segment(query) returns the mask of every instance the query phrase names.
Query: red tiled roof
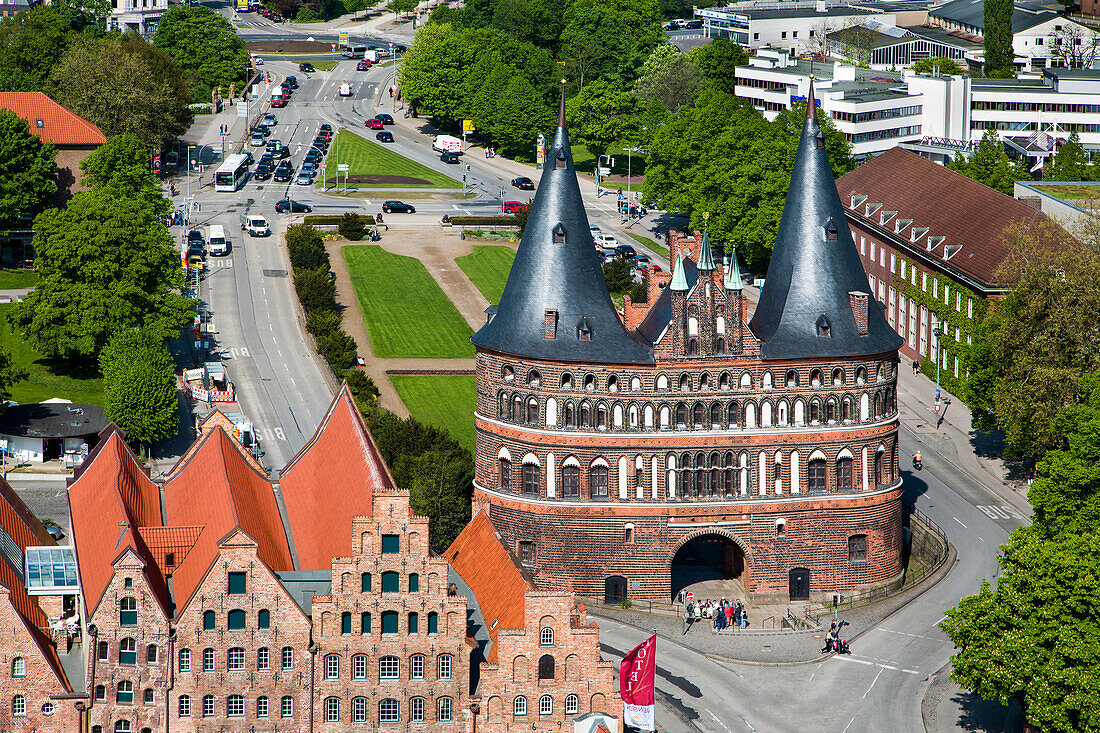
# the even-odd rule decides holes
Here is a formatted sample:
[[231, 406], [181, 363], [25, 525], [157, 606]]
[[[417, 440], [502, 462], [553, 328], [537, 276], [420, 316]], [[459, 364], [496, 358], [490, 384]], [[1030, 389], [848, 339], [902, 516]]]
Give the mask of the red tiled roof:
[[331, 569], [332, 558], [351, 555], [351, 536], [347, 530], [356, 515], [372, 515], [372, 496], [374, 491], [394, 488], [394, 482], [345, 384], [337, 395], [313, 437], [283, 469], [280, 485], [301, 570]]
[[147, 547], [136, 528], [162, 525], [159, 490], [146, 474], [122, 438], [122, 433], [115, 428], [103, 431], [104, 437], [82, 466], [78, 476], [68, 489], [73, 543], [76, 549], [81, 586], [89, 616], [96, 609], [113, 573], [113, 563], [128, 546], [147, 563], [144, 572], [153, 592], [167, 613], [168, 604], [165, 584]]
[[[0, 92], [0, 108], [9, 109], [27, 121], [30, 127], [30, 131], [46, 142], [61, 146], [72, 145], [101, 145], [107, 140], [97, 126], [70, 111], [40, 92]], [[42, 127], [38, 126], [38, 120], [42, 120]]]
[[497, 634], [501, 628], [524, 628], [525, 593], [534, 589], [497, 533], [486, 512], [482, 511], [473, 518], [443, 555], [473, 592], [492, 640], [487, 659], [491, 664], [497, 662]]
[[180, 612], [185, 608], [218, 554], [218, 543], [236, 528], [240, 528], [257, 542], [259, 558], [273, 571], [294, 570], [287, 540], [270, 482], [246, 461], [234, 440], [219, 426], [200, 439], [197, 449], [189, 451], [186, 461], [177, 467], [164, 487], [167, 517], [174, 528], [203, 526], [185, 560], [177, 562], [177, 568], [173, 575], [176, 606]]
[[[161, 573], [169, 575], [181, 564], [196, 542], [203, 528], [202, 526], [187, 526], [179, 527], [151, 527], [139, 528], [138, 532], [148, 548]], [[167, 554], [173, 554], [173, 564], [169, 567], [167, 560]]]
[[[900, 147], [893, 147], [836, 180], [842, 202], [849, 213], [856, 213], [863, 224], [894, 234], [897, 219], [913, 219], [912, 223], [896, 236], [908, 241], [913, 227], [928, 227], [928, 232], [911, 246], [936, 261], [938, 266], [946, 270], [956, 269], [987, 286], [992, 285], [996, 271], [1007, 254], [1002, 239], [1006, 227], [1016, 223], [1031, 224], [1044, 217], [1040, 212], [1019, 201]], [[852, 195], [867, 195], [866, 202], [854, 211], [850, 208]], [[928, 236], [946, 237], [932, 252], [927, 252]], [[882, 211], [898, 211], [897, 215], [883, 226], [879, 224]], [[869, 217], [865, 215], [867, 203], [882, 203], [881, 207]], [[945, 246], [961, 245], [961, 249], [945, 260]]]
[[[22, 578], [4, 561], [0, 558], [0, 584], [8, 589], [8, 598], [58, 679], [60, 685], [66, 693], [72, 689], [63, 671], [55, 648], [45, 631], [48, 625], [48, 619], [37, 603], [28, 594]], [[22, 551], [34, 546], [52, 546], [57, 544], [6, 482], [0, 478], [0, 526]]]

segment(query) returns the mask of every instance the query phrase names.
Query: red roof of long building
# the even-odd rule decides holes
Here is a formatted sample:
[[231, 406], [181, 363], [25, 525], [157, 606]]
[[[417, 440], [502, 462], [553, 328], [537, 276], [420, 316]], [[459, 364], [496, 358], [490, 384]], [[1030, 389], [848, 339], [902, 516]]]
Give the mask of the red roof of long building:
[[77, 115], [40, 92], [0, 92], [0, 108], [9, 109], [27, 121], [31, 132], [46, 142], [61, 146], [74, 145], [101, 145], [107, 140], [97, 126]]
[[500, 628], [524, 628], [525, 593], [534, 589], [497, 533], [486, 512], [482, 511], [475, 516], [443, 555], [473, 592], [492, 641], [487, 657], [490, 663], [497, 662], [497, 634]]
[[[45, 631], [48, 625], [48, 619], [38, 604], [28, 595], [22, 577], [0, 557], [0, 585], [7, 587], [9, 601], [23, 621], [28, 631], [40, 649], [43, 656], [51, 667], [64, 691], [71, 691], [71, 687], [62, 669], [56, 650]], [[28, 547], [57, 545], [5, 480], [0, 479], [0, 527], [15, 543], [22, 554]]]
[[348, 531], [353, 517], [372, 514], [373, 491], [393, 488], [394, 482], [346, 385], [339, 392], [313, 437], [283, 469], [280, 485], [301, 570], [331, 569], [332, 558], [351, 555], [351, 537]]
[[244, 458], [236, 442], [219, 426], [201, 438], [197, 449], [189, 452], [185, 463], [177, 467], [164, 487], [167, 515], [173, 527], [180, 530], [203, 526], [193, 546], [172, 575], [177, 609], [185, 608], [218, 554], [218, 543], [237, 527], [241, 528], [257, 542], [259, 558], [273, 571], [294, 570], [288, 544], [271, 483]]
[[96, 610], [113, 573], [113, 562], [130, 546], [146, 563], [145, 574], [151, 589], [167, 614], [168, 604], [165, 582], [137, 528], [162, 525], [159, 489], [145, 473], [116, 428], [106, 430], [100, 442], [82, 466], [79, 475], [68, 489], [73, 543], [76, 549], [81, 586], [89, 616]]

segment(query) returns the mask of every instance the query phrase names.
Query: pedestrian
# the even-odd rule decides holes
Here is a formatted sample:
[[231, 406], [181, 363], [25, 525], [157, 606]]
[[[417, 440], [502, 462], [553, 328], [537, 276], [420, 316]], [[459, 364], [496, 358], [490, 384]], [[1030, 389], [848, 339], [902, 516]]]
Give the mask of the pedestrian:
[[920, 366], [919, 361], [915, 360], [912, 363], [912, 367], [914, 375], [918, 374]]
[[733, 614], [734, 609], [732, 605], [727, 605], [724, 610], [725, 620], [725, 626], [732, 626]]
[[744, 629], [748, 627], [749, 623], [747, 611], [745, 608], [742, 608], [740, 615], [740, 627]]

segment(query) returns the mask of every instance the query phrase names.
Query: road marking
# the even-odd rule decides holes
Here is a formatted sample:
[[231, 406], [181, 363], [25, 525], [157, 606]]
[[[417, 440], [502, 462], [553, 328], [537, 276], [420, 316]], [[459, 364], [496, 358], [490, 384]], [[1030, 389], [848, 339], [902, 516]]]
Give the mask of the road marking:
[[940, 623], [947, 619], [947, 615], [942, 616], [933, 626], [938, 629]]
[[724, 730], [732, 732], [713, 712], [707, 709], [708, 714], [710, 714], [714, 719]]
[[977, 536], [978, 539], [984, 543], [987, 542], [981, 536]]
[[965, 528], [968, 527], [956, 517], [953, 517], [954, 521], [955, 521], [959, 524]]
[[898, 667], [894, 665], [881, 663], [881, 662], [865, 660], [843, 655], [837, 655], [835, 659], [871, 666], [876, 666], [882, 669], [888, 669], [914, 675], [920, 674], [919, 670], [915, 670]]
[[876, 675], [874, 679], [862, 697], [865, 699], [871, 691], [884, 670], [880, 669]]
[[851, 726], [855, 719], [855, 715], [850, 721], [848, 725], [844, 729], [843, 733], [847, 733], [847, 732]]
[[929, 637], [912, 633], [899, 631], [888, 629], [878, 629], [879, 631], [916, 638], [934, 640]]
[[835, 659], [857, 663], [866, 665], [871, 666], [876, 666], [874, 662], [870, 661], [853, 658], [849, 656], [840, 655], [840, 656], [835, 657]]

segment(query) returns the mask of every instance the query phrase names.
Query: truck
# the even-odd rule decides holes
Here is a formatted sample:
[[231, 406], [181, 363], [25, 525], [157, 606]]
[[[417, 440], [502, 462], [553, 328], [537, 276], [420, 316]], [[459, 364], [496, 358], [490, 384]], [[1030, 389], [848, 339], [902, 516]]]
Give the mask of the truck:
[[350, 83], [342, 83], [339, 88], [338, 95], [342, 97], [348, 97], [352, 96], [352, 89]]
[[378, 62], [379, 56], [378, 51], [371, 49], [365, 49], [362, 56], [358, 57], [369, 61], [373, 64]]
[[281, 86], [275, 86], [271, 91], [270, 101], [271, 107], [278, 108], [285, 107], [287, 102], [286, 97]]
[[451, 152], [459, 154], [463, 153], [462, 146], [462, 141], [456, 137], [448, 135], [437, 135], [433, 140], [432, 149], [441, 152]]
[[240, 216], [240, 222], [242, 231], [246, 231], [249, 235], [254, 236], [262, 237], [271, 235], [271, 231], [266, 220], [262, 215], [254, 214], [246, 214]]

